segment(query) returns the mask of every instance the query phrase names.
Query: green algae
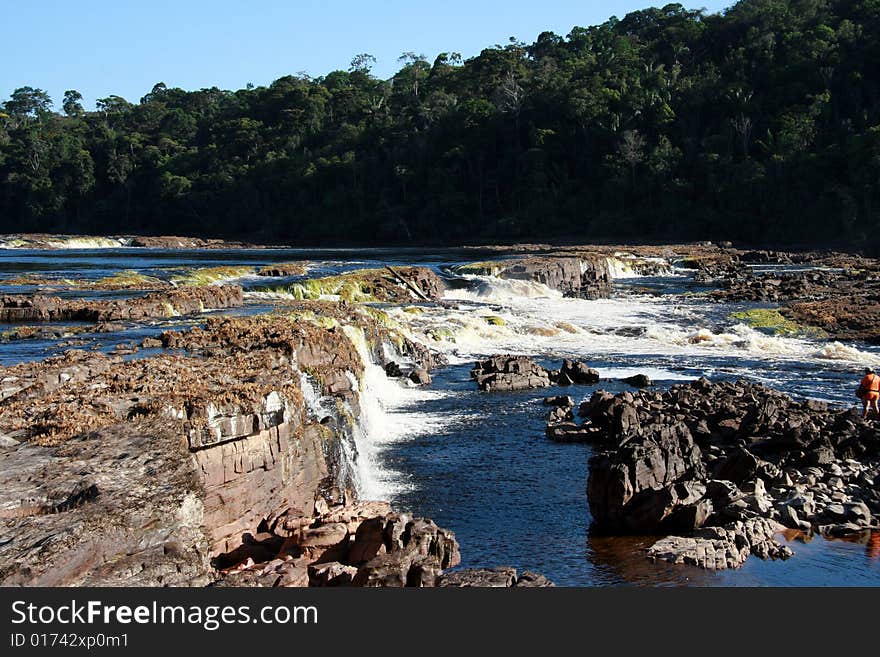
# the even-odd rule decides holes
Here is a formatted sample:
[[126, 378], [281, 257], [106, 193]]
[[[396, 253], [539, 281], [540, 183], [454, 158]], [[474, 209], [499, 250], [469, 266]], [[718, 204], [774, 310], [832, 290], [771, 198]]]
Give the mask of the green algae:
[[150, 276], [131, 270], [124, 270], [100, 279], [95, 282], [94, 286], [98, 288], [107, 289], [123, 289], [134, 288], [161, 287], [165, 285], [165, 282], [158, 278]]
[[828, 335], [822, 330], [815, 327], [804, 326], [786, 318], [778, 309], [762, 308], [756, 308], [748, 310], [730, 313], [730, 318], [743, 322], [752, 328], [778, 336], [795, 337], [824, 338]]
[[177, 285], [194, 286], [205, 286], [219, 283], [243, 277], [254, 273], [254, 267], [217, 266], [193, 269], [183, 274], [176, 276], [171, 279], [172, 283]]
[[306, 280], [292, 285], [286, 291], [298, 300], [317, 300], [331, 296], [337, 296], [340, 300], [353, 303], [374, 302], [378, 301], [372, 293], [373, 282], [370, 277], [374, 277], [381, 272], [371, 269], [366, 269], [350, 273]]

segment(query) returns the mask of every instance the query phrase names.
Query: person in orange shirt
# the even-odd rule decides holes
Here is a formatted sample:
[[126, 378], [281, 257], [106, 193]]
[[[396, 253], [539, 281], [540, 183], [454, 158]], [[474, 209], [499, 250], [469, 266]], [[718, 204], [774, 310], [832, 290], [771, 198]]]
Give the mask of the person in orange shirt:
[[873, 560], [877, 560], [880, 559], [880, 531], [872, 531], [867, 546], [868, 557]]
[[872, 368], [866, 368], [865, 375], [861, 381], [859, 389], [859, 395], [863, 404], [863, 418], [867, 418], [869, 412], [869, 408], [873, 408], [876, 415], [880, 417], [880, 408], [878, 408], [878, 400], [880, 400], [880, 375], [877, 375]]

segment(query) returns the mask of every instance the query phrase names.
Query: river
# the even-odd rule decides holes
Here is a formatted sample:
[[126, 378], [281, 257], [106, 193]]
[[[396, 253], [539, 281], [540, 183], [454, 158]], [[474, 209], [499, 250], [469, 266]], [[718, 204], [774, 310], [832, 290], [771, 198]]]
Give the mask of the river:
[[[308, 262], [307, 278], [367, 267], [413, 264], [433, 267], [452, 283], [443, 305], [419, 304], [404, 308], [385, 307], [391, 317], [445, 356], [449, 364], [436, 371], [429, 388], [404, 388], [374, 367], [366, 376], [366, 430], [359, 440], [357, 465], [361, 497], [388, 499], [398, 508], [429, 517], [458, 535], [465, 568], [506, 564], [543, 573], [561, 586], [620, 585], [880, 585], [880, 536], [866, 543], [818, 539], [789, 542], [797, 556], [785, 562], [764, 562], [752, 556], [739, 571], [712, 573], [685, 567], [651, 564], [640, 554], [651, 538], [610, 539], [591, 535], [585, 491], [589, 445], [552, 443], [544, 437], [544, 395], [569, 394], [579, 403], [597, 389], [624, 390], [618, 378], [644, 372], [661, 388], [700, 377], [755, 380], [801, 398], [823, 399], [842, 407], [851, 405], [860, 367], [880, 364], [880, 349], [866, 345], [774, 335], [751, 328], [731, 315], [756, 306], [708, 302], [688, 271], [671, 266], [662, 276], [644, 277], [618, 267], [613, 298], [593, 301], [568, 299], [538, 283], [453, 274], [454, 264], [482, 259], [478, 251], [256, 249], [191, 251], [103, 248], [54, 251], [0, 250], [0, 279], [34, 273], [52, 279], [98, 279], [127, 269], [166, 279], [203, 267], [251, 267], [274, 262]], [[497, 353], [526, 354], [556, 368], [563, 357], [585, 360], [604, 377], [597, 385], [505, 393], [479, 393], [468, 374], [475, 359]], [[0, 342], [0, 365], [48, 357], [64, 346], [110, 350], [171, 328], [198, 323], [201, 317], [172, 318], [101, 335], [72, 329], [69, 336]], [[271, 281], [246, 273], [232, 279], [245, 288], [247, 303], [238, 313], [259, 313], [272, 309], [278, 290], [301, 277]], [[37, 285], [0, 285], [0, 294], [36, 291]], [[137, 293], [67, 291], [62, 296], [132, 295]], [[148, 357], [148, 349], [127, 357]]]

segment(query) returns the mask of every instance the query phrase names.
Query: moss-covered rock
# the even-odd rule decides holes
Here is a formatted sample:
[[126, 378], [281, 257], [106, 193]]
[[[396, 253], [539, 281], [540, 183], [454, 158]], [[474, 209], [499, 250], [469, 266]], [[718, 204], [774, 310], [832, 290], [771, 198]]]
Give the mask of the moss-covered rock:
[[339, 275], [310, 279], [292, 284], [287, 292], [297, 300], [314, 300], [334, 298], [351, 303], [397, 302], [410, 301], [420, 298], [412, 288], [420, 291], [427, 299], [434, 300], [439, 298], [444, 287], [441, 280], [429, 269], [419, 267], [395, 268], [396, 273], [411, 285], [406, 285], [388, 271], [383, 269], [361, 269]]
[[171, 280], [174, 284], [184, 286], [203, 286], [216, 284], [254, 274], [255, 270], [251, 267], [218, 266], [214, 267], [197, 268], [174, 277]]
[[160, 289], [168, 284], [159, 278], [143, 274], [139, 272], [131, 270], [124, 270], [98, 280], [94, 282], [93, 287], [96, 289], [117, 290], [128, 289], [135, 289], [139, 290], [148, 289]]
[[731, 313], [731, 318], [742, 322], [755, 329], [779, 336], [822, 338], [826, 336], [825, 332], [817, 328], [802, 325], [785, 317], [777, 309], [763, 308], [755, 308], [753, 309]]

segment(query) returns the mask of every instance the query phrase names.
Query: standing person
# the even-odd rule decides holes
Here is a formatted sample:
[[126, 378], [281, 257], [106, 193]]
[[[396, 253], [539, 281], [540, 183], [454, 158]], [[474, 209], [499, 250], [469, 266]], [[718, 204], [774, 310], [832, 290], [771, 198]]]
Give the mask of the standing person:
[[865, 369], [865, 375], [861, 381], [857, 394], [862, 401], [863, 405], [863, 419], [868, 417], [869, 407], [873, 409], [876, 415], [880, 417], [880, 408], [878, 408], [878, 400], [880, 400], [880, 376], [875, 373], [871, 367]]

